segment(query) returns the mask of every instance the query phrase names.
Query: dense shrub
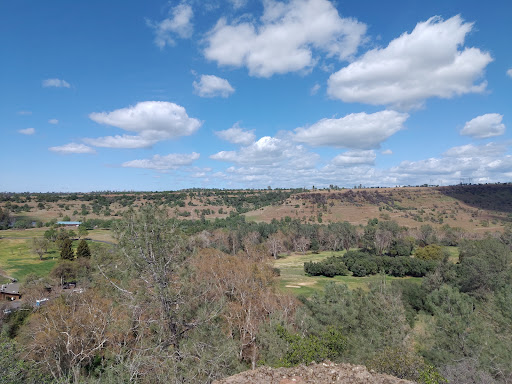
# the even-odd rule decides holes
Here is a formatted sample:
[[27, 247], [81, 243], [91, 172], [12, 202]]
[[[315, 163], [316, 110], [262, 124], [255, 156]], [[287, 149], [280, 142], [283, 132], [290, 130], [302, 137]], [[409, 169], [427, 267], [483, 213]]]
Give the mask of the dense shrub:
[[304, 263], [304, 270], [307, 275], [312, 276], [317, 276], [322, 275], [327, 277], [342, 276], [347, 275], [349, 271], [343, 261], [343, 258], [338, 256], [331, 256], [320, 262], [308, 262]]
[[415, 252], [415, 257], [419, 259], [426, 260], [430, 260], [441, 261], [447, 255], [443, 248], [436, 244], [432, 244], [424, 247], [418, 248]]
[[350, 251], [345, 254], [343, 260], [348, 269], [356, 276], [361, 277], [382, 272], [393, 276], [400, 277], [406, 276], [421, 277], [425, 276], [428, 272], [432, 272], [435, 268], [437, 263], [433, 261], [421, 260], [414, 258], [403, 256], [392, 257], [386, 256], [374, 256], [370, 254], [358, 251]]
[[275, 328], [262, 332], [260, 341], [264, 344], [270, 343], [275, 344], [273, 353], [269, 353], [267, 345], [267, 351], [262, 351], [263, 355], [260, 363], [278, 367], [288, 367], [295, 366], [299, 364], [309, 364], [314, 361], [319, 362], [327, 359], [337, 361], [347, 349], [347, 340], [339, 328], [331, 327], [327, 327], [318, 334], [310, 334], [304, 335], [287, 329], [281, 325], [277, 325]]

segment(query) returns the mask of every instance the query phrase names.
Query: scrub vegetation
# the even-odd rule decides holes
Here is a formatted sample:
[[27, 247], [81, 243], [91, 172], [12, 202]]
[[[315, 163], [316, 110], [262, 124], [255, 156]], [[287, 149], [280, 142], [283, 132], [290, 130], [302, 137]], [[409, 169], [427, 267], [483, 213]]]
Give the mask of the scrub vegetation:
[[[9, 229], [0, 231], [0, 266], [5, 283], [15, 277], [21, 285], [21, 306], [14, 308], [9, 301], [2, 302], [0, 316], [2, 361], [0, 375], [5, 383], [207, 383], [258, 366], [287, 367], [325, 360], [365, 365], [370, 369], [420, 383], [506, 383], [512, 381], [512, 232], [508, 226], [483, 232], [427, 222], [411, 227], [386, 217], [372, 217], [359, 226], [347, 221], [304, 220], [290, 215], [268, 221], [247, 220], [245, 214], [266, 204], [284, 207], [290, 199], [305, 202], [304, 191], [222, 192], [197, 190], [180, 193], [159, 193], [156, 200], [140, 194], [118, 194], [115, 204], [127, 203], [115, 219], [86, 217], [79, 228], [62, 228], [50, 220], [39, 228], [20, 230]], [[214, 201], [221, 202], [214, 219], [200, 214], [198, 218], [184, 217], [172, 210], [182, 203], [192, 208], [199, 198], [213, 206]], [[82, 204], [86, 195], [69, 196], [69, 203], [60, 203], [60, 198], [47, 204]], [[10, 227], [19, 213], [2, 211]], [[381, 198], [371, 203], [395, 207], [397, 203]], [[91, 194], [91, 202], [103, 201], [100, 194]], [[23, 204], [28, 195], [18, 197]], [[468, 199], [468, 204], [484, 204]]]

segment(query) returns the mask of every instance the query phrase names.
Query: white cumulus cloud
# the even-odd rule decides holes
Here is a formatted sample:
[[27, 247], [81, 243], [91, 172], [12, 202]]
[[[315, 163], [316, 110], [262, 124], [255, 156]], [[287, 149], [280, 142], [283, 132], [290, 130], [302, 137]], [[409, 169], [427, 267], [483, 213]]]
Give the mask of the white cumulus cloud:
[[229, 24], [225, 18], [221, 18], [206, 38], [207, 46], [204, 52], [207, 59], [215, 61], [220, 65], [239, 67], [247, 66], [251, 75], [261, 77], [269, 77], [276, 74], [308, 70], [315, 66], [318, 60], [315, 56], [316, 51], [320, 51], [331, 57], [344, 60], [355, 54], [366, 32], [366, 25], [354, 19], [340, 17], [335, 7], [328, 0], [292, 0], [285, 2], [265, 0], [263, 14], [258, 22], [246, 21]]
[[49, 150], [57, 153], [64, 154], [93, 154], [97, 152], [92, 148], [86, 145], [77, 143], [70, 143], [60, 146], [50, 147]]
[[512, 68], [511, 68], [506, 71], [508, 72], [506, 72], [508, 76], [512, 78]]
[[22, 129], [18, 130], [18, 133], [25, 135], [33, 135], [35, 132], [35, 128], [25, 128], [27, 129]]
[[197, 94], [202, 97], [221, 97], [226, 98], [236, 91], [230, 84], [228, 80], [212, 75], [201, 75], [199, 82], [195, 81], [193, 82], [193, 86]]
[[421, 184], [428, 183], [432, 178], [436, 184], [454, 184], [459, 182], [461, 178], [465, 178], [469, 177], [473, 178], [473, 182], [494, 182], [502, 180], [512, 168], [512, 156], [506, 154], [510, 143], [489, 143], [477, 146], [472, 144], [450, 148], [439, 157], [426, 159], [417, 161], [403, 161], [397, 166], [390, 169], [388, 174], [398, 180], [400, 184]]
[[354, 113], [338, 119], [323, 119], [310, 126], [297, 128], [295, 130], [294, 140], [316, 146], [327, 146], [356, 149], [368, 149], [379, 148], [381, 143], [400, 130], [404, 128], [403, 124], [410, 115], [389, 110], [385, 110], [371, 114], [363, 113]]
[[348, 167], [352, 166], [369, 165], [374, 165], [376, 157], [375, 151], [371, 150], [353, 150], [351, 151], [347, 151], [343, 153], [338, 155], [332, 159], [331, 163], [337, 166], [344, 166]]
[[488, 84], [484, 81], [476, 82], [483, 77], [486, 66], [493, 60], [490, 54], [477, 48], [463, 48], [466, 35], [473, 29], [473, 24], [464, 22], [460, 16], [455, 16], [445, 21], [439, 17], [433, 17], [424, 22], [419, 22], [411, 33], [405, 33], [389, 43], [387, 47], [370, 50], [357, 60], [330, 76], [328, 83], [328, 92], [331, 97], [347, 102], [359, 102], [377, 105], [392, 105], [407, 108], [420, 105], [429, 97], [449, 98], [462, 94], [483, 92]]
[[70, 88], [71, 86], [67, 81], [60, 79], [56, 78], [52, 78], [50, 79], [46, 79], [42, 81], [42, 86], [45, 87], [49, 87], [66, 88]]
[[282, 167], [286, 164], [286, 168], [298, 168], [300, 169], [313, 167], [319, 157], [318, 155], [307, 151], [302, 145], [298, 145], [286, 139], [266, 136], [261, 138], [257, 141], [236, 151], [221, 151], [209, 157], [213, 159], [230, 162], [243, 165], [262, 168], [275, 167]]
[[506, 143], [497, 143], [491, 142], [484, 145], [477, 146], [472, 144], [465, 145], [453, 147], [444, 152], [443, 155], [445, 157], [466, 158], [489, 157], [494, 157], [503, 155], [507, 152], [508, 144]]
[[476, 138], [486, 138], [503, 135], [506, 129], [505, 124], [502, 123], [503, 115], [495, 113], [490, 113], [479, 116], [467, 122], [464, 127], [460, 132], [461, 135], [470, 136]]
[[247, 131], [243, 129], [239, 126], [239, 123], [235, 123], [231, 128], [224, 130], [215, 132], [216, 135], [222, 139], [234, 144], [249, 145], [255, 141], [256, 135], [251, 131]]
[[387, 150], [383, 150], [381, 153], [381, 154], [386, 155], [392, 155], [393, 153], [393, 151], [389, 149], [385, 149]]
[[193, 30], [193, 25], [191, 21], [193, 15], [193, 11], [190, 5], [183, 3], [173, 8], [171, 12], [172, 16], [156, 23], [148, 21], [148, 25], [154, 29], [155, 33], [155, 39], [154, 41], [157, 46], [162, 49], [167, 45], [175, 45], [174, 35], [176, 35], [182, 38], [188, 38], [192, 36]]
[[185, 166], [192, 164], [196, 160], [200, 158], [200, 154], [194, 152], [190, 154], [171, 154], [163, 156], [159, 155], [158, 154], [149, 159], [141, 159], [129, 161], [122, 164], [122, 167], [127, 167], [148, 169], [161, 170], [165, 170], [176, 169], [180, 167]]
[[59, 123], [59, 120], [57, 119], [51, 119], [47, 121], [49, 122], [48, 123], [55, 125]]
[[170, 102], [156, 101], [145, 101], [129, 107], [116, 110], [110, 112], [92, 113], [88, 116], [95, 122], [119, 128], [131, 132], [137, 133], [137, 135], [119, 135], [96, 138], [89, 138], [83, 139], [87, 144], [99, 147], [120, 148], [141, 148], [148, 147], [160, 141], [191, 135], [198, 130], [202, 123], [197, 119], [188, 116], [184, 107], [178, 105]]

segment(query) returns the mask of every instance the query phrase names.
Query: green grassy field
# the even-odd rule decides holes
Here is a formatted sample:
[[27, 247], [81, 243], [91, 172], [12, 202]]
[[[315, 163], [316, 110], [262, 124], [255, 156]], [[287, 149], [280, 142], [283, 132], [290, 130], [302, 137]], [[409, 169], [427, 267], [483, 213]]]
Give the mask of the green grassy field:
[[[325, 285], [332, 282], [345, 284], [351, 289], [367, 289], [369, 284], [382, 280], [382, 275], [376, 275], [364, 277], [340, 276], [329, 278], [322, 276], [307, 276], [304, 272], [304, 263], [312, 261], [316, 262], [324, 259], [329, 256], [334, 255], [338, 256], [343, 255], [346, 251], [334, 252], [329, 251], [327, 252], [321, 252], [317, 254], [308, 253], [304, 255], [300, 254], [294, 254], [282, 257], [274, 261], [274, 266], [280, 270], [280, 288], [285, 292], [308, 296], [316, 292], [323, 291]], [[421, 282], [421, 278], [406, 277], [400, 278], [389, 276], [385, 276], [386, 281], [401, 280], [405, 280]]]
[[0, 268], [9, 276], [21, 280], [28, 274], [34, 273], [40, 276], [47, 276], [58, 260], [59, 254], [55, 247], [50, 248], [48, 253], [44, 255], [43, 260], [40, 260], [38, 255], [32, 252], [30, 242], [30, 240], [22, 239], [5, 239], [0, 239]]
[[[26, 275], [33, 273], [39, 276], [47, 276], [58, 261], [60, 256], [59, 251], [53, 243], [48, 250], [41, 261], [31, 248], [31, 239], [35, 237], [43, 237], [45, 231], [49, 228], [34, 228], [25, 230], [8, 230], [0, 231], [0, 270], [3, 270], [2, 274], [22, 281]], [[87, 238], [99, 241], [114, 242], [110, 231], [97, 229], [89, 231]], [[5, 276], [0, 278], [1, 283], [9, 282]], [[73, 244], [73, 248], [76, 249], [78, 243], [76, 240]]]

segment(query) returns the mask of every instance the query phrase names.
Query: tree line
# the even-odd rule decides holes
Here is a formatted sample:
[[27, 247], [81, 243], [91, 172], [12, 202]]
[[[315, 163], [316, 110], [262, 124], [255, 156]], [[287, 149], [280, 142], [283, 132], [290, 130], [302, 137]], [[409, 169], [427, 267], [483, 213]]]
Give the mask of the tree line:
[[[127, 212], [122, 220], [115, 222], [116, 246], [91, 246], [89, 256], [60, 261], [48, 279], [32, 277], [25, 282], [25, 297], [35, 299], [47, 294], [51, 279], [66, 281], [66, 266], [73, 265], [75, 279], [84, 290], [56, 294], [43, 306], [28, 306], [33, 300], [26, 300], [27, 310], [2, 315], [2, 328], [0, 376], [7, 383], [126, 383], [205, 383], [258, 365], [285, 366], [324, 360], [364, 364], [375, 370], [422, 383], [506, 383], [512, 381], [512, 260], [509, 235], [471, 239], [452, 233], [450, 227], [439, 233], [427, 225], [415, 231], [405, 229], [392, 222], [372, 220], [364, 227], [355, 227], [347, 223], [333, 223], [323, 226], [304, 224], [288, 218], [270, 223], [247, 223], [240, 215], [213, 222], [181, 221], [169, 217], [165, 210], [149, 205]], [[344, 284], [328, 284], [324, 291], [307, 298], [283, 294], [278, 288], [278, 273], [270, 261], [288, 251], [351, 250], [346, 258], [329, 260], [355, 270], [356, 262], [369, 255], [378, 260], [416, 259], [433, 265], [419, 284], [403, 280], [391, 284], [383, 278], [366, 289], [349, 290]], [[455, 264], [436, 254], [436, 245], [457, 242], [460, 252], [459, 262]], [[426, 331], [417, 339], [414, 330], [418, 324]], [[423, 257], [411, 258], [421, 248]]]

